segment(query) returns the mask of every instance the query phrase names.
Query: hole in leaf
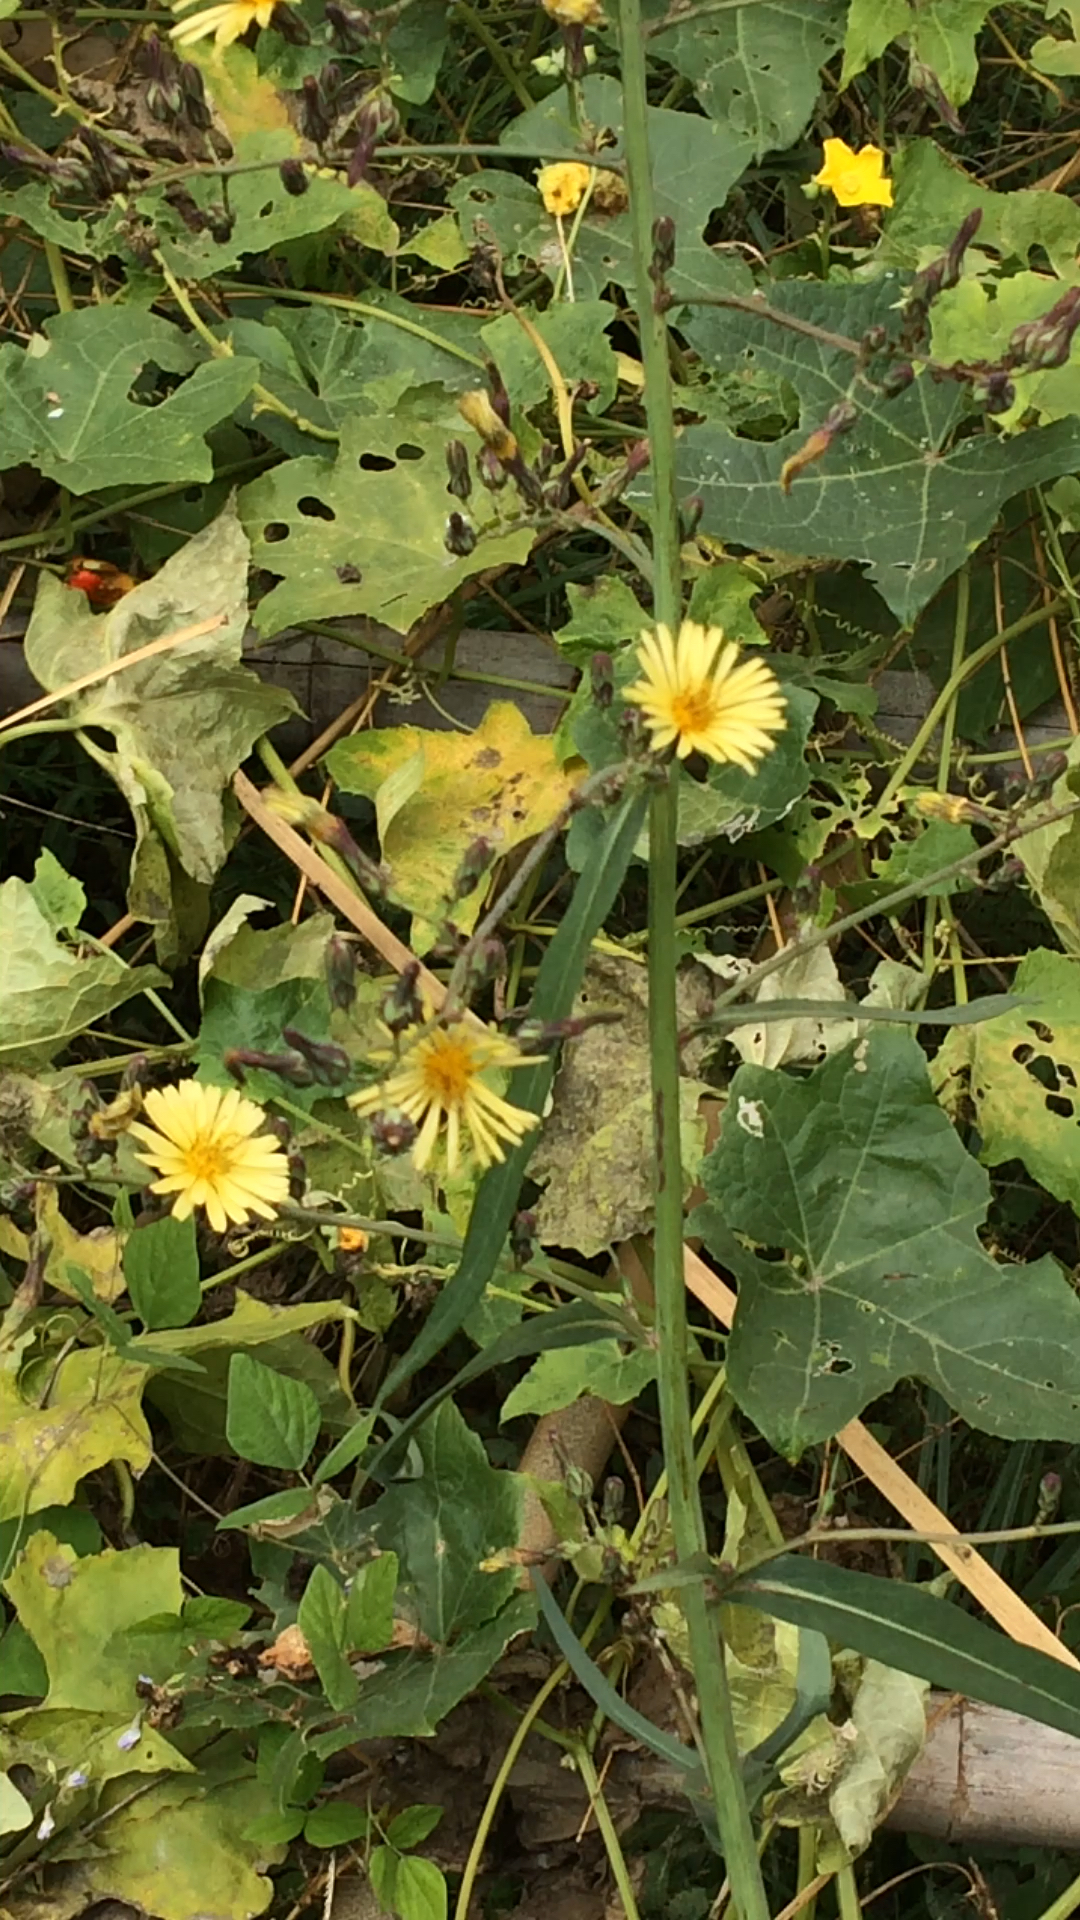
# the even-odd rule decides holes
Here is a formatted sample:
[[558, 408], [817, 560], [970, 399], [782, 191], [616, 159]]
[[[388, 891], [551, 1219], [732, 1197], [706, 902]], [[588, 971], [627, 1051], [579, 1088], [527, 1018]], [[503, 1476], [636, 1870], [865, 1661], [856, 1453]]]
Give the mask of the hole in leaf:
[[316, 518], [331, 522], [336, 520], [336, 514], [327, 504], [316, 497], [311, 495], [302, 497], [297, 501], [298, 511], [307, 517]]
[[1046, 1105], [1049, 1111], [1066, 1120], [1071, 1120], [1074, 1116], [1075, 1109], [1073, 1101], [1064, 1095], [1056, 1094], [1048, 1094], [1046, 1101]]
[[268, 200], [259, 210], [258, 218], [268, 218], [274, 211], [274, 203]]
[[403, 443], [396, 448], [396, 457], [403, 461], [414, 461], [423, 459], [423, 449], [409, 443]]
[[361, 470], [371, 472], [385, 472], [393, 470], [395, 462], [389, 458], [368, 452], [360, 456], [358, 463]]
[[287, 539], [290, 531], [288, 524], [283, 522], [273, 522], [265, 525], [263, 531], [263, 539], [268, 544], [273, 544]]
[[1053, 1031], [1040, 1022], [1035, 1020], [1031, 1020], [1027, 1022], [1029, 1028], [1044, 1045], [1050, 1045], [1053, 1040]]
[[1034, 1049], [1025, 1043], [1021, 1043], [1012, 1049], [1013, 1058], [1019, 1065], [1026, 1066], [1034, 1056]]

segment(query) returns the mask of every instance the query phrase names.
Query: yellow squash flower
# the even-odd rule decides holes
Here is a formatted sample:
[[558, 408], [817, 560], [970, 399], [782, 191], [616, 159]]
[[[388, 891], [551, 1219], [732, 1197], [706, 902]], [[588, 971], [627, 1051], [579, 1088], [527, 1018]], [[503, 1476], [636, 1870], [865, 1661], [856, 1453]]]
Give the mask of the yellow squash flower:
[[738, 645], [725, 640], [723, 630], [684, 620], [675, 640], [666, 624], [643, 632], [637, 657], [644, 677], [626, 690], [625, 699], [640, 709], [657, 751], [674, 745], [680, 759], [698, 750], [719, 763], [733, 763], [752, 775], [758, 761], [774, 748], [774, 738], [786, 725], [785, 702], [778, 680], [766, 664], [758, 658], [741, 658]]
[[500, 460], [514, 459], [519, 449], [516, 438], [497, 413], [487, 392], [477, 388], [460, 394], [457, 403], [459, 413]]
[[842, 208], [869, 205], [889, 206], [893, 204], [892, 183], [884, 175], [885, 154], [877, 146], [866, 144], [857, 153], [840, 138], [829, 138], [824, 141], [824, 165], [813, 178], [814, 184], [828, 189]]
[[[213, 5], [172, 27], [170, 37], [180, 46], [189, 46], [204, 38], [213, 37], [218, 48], [227, 47], [237, 40], [256, 22], [261, 29], [270, 26], [276, 0], [221, 0], [220, 4]], [[173, 0], [173, 11], [181, 12], [196, 0]]]
[[537, 1114], [510, 1105], [490, 1085], [486, 1075], [535, 1063], [501, 1035], [463, 1021], [447, 1027], [430, 1018], [403, 1033], [397, 1053], [373, 1056], [395, 1062], [393, 1070], [377, 1085], [349, 1098], [349, 1105], [362, 1115], [392, 1109], [402, 1111], [419, 1129], [411, 1156], [420, 1171], [428, 1165], [445, 1122], [447, 1171], [454, 1174], [460, 1158], [463, 1128], [468, 1132], [471, 1157], [484, 1169], [505, 1159], [504, 1143], [519, 1144], [524, 1135], [540, 1123]]
[[597, 0], [542, 0], [544, 11], [562, 26], [580, 27], [598, 24], [604, 20], [603, 11]]
[[135, 1156], [162, 1176], [150, 1184], [153, 1193], [175, 1195], [171, 1212], [182, 1221], [197, 1207], [204, 1207], [213, 1230], [223, 1233], [230, 1224], [244, 1224], [253, 1216], [270, 1220], [289, 1194], [288, 1161], [277, 1138], [258, 1132], [266, 1120], [265, 1110], [233, 1089], [225, 1090], [190, 1079], [168, 1088], [152, 1090], [146, 1095], [143, 1110], [154, 1125], [132, 1122], [130, 1129], [147, 1150]]
[[571, 214], [577, 209], [587, 189], [590, 175], [590, 167], [578, 162], [558, 162], [542, 167], [537, 174], [537, 186], [547, 212], [558, 217]]

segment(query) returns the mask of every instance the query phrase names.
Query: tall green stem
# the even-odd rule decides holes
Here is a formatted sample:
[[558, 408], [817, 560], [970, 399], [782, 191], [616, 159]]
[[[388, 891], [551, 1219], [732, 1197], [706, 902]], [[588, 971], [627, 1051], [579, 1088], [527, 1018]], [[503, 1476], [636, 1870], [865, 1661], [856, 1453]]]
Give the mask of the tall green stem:
[[[656, 1329], [659, 1358], [659, 1394], [675, 1554], [681, 1561], [706, 1551], [706, 1535], [694, 1457], [688, 1379], [676, 990], [678, 769], [672, 766], [653, 796], [650, 821], [649, 1004], [656, 1163], [655, 1254]], [[644, 372], [653, 485], [654, 616], [676, 632], [681, 614], [680, 542], [675, 485], [675, 440], [667, 329], [649, 272], [654, 253], [654, 207], [649, 150], [645, 37], [639, 0], [619, 0], [625, 150], [634, 235], [636, 298]], [[698, 1697], [703, 1748], [729, 1880], [740, 1920], [770, 1920], [740, 1765], [719, 1628], [700, 1584], [681, 1590]]]

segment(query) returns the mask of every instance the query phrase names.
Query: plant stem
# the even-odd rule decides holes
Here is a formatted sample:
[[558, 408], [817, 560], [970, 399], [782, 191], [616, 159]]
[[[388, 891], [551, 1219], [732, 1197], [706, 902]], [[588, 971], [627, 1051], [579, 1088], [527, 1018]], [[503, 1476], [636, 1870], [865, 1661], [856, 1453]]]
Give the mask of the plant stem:
[[[656, 1158], [655, 1285], [660, 1408], [675, 1552], [680, 1561], [708, 1549], [694, 1454], [688, 1379], [686, 1298], [683, 1271], [683, 1219], [676, 960], [678, 772], [671, 768], [652, 798], [650, 821], [649, 942], [649, 1019]], [[675, 442], [672, 387], [666, 321], [650, 276], [654, 247], [654, 205], [649, 148], [645, 35], [639, 0], [619, 0], [625, 149], [634, 240], [636, 299], [644, 374], [653, 484], [654, 613], [675, 632], [681, 615], [680, 541], [675, 484]], [[702, 1744], [725, 1862], [740, 1920], [770, 1920], [742, 1775], [720, 1632], [702, 1587], [696, 1585], [681, 1594], [699, 1703]]]

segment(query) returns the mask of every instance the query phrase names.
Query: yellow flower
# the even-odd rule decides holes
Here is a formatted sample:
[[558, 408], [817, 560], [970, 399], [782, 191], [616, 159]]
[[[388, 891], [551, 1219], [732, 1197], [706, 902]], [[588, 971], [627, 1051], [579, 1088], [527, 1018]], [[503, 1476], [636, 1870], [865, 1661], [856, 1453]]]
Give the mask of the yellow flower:
[[344, 1226], [337, 1228], [337, 1245], [339, 1250], [346, 1253], [363, 1253], [367, 1249], [369, 1242], [369, 1236], [366, 1231], [358, 1228]]
[[[204, 38], [213, 37], [218, 48], [227, 47], [241, 37], [254, 22], [262, 29], [270, 25], [276, 0], [221, 0], [220, 4], [213, 5], [172, 27], [170, 36], [178, 45], [189, 46]], [[196, 0], [173, 0], [173, 11], [180, 12], [194, 4]]]
[[163, 1176], [150, 1184], [154, 1193], [176, 1195], [171, 1212], [182, 1221], [198, 1206], [205, 1207], [212, 1229], [223, 1233], [229, 1224], [244, 1224], [252, 1215], [271, 1220], [277, 1208], [289, 1198], [288, 1162], [276, 1138], [257, 1132], [267, 1118], [263, 1109], [233, 1089], [224, 1090], [190, 1079], [165, 1089], [151, 1090], [145, 1097], [144, 1110], [155, 1126], [133, 1121], [130, 1130], [148, 1150], [135, 1156]]
[[604, 20], [603, 11], [597, 0], [542, 0], [543, 7], [549, 16], [565, 26], [586, 26], [596, 24]]
[[469, 1150], [482, 1169], [505, 1159], [504, 1142], [516, 1144], [539, 1123], [538, 1115], [510, 1105], [489, 1085], [486, 1074], [534, 1064], [510, 1042], [494, 1031], [464, 1022], [443, 1026], [430, 1017], [404, 1032], [398, 1053], [374, 1056], [395, 1061], [394, 1070], [376, 1086], [349, 1097], [349, 1105], [362, 1114], [399, 1108], [419, 1129], [412, 1153], [413, 1163], [422, 1171], [429, 1163], [444, 1122], [446, 1126], [446, 1163], [449, 1174], [457, 1170], [463, 1125], [470, 1137]]
[[829, 138], [824, 141], [824, 165], [813, 178], [814, 183], [831, 191], [841, 207], [852, 207], [866, 205], [892, 206], [893, 202], [892, 184], [884, 175], [885, 154], [874, 145], [864, 145], [857, 153], [840, 138]]
[[497, 413], [487, 392], [478, 388], [458, 395], [458, 412], [500, 460], [514, 459], [518, 451], [516, 438]]
[[923, 791], [915, 795], [915, 809], [923, 817], [956, 825], [977, 820], [982, 817], [980, 810], [972, 805], [965, 797], [947, 792]]
[[578, 162], [561, 162], [548, 165], [540, 169], [537, 175], [537, 185], [547, 213], [557, 216], [572, 214], [579, 205], [589, 184], [590, 167]]
[[752, 775], [757, 761], [774, 748], [773, 736], [786, 726], [785, 703], [777, 678], [760, 658], [741, 659], [737, 644], [725, 641], [723, 631], [687, 620], [682, 622], [676, 641], [665, 624], [642, 632], [638, 656], [644, 677], [626, 690], [625, 699], [640, 708], [657, 751], [675, 745], [680, 759], [697, 750], [722, 763], [733, 763]]

